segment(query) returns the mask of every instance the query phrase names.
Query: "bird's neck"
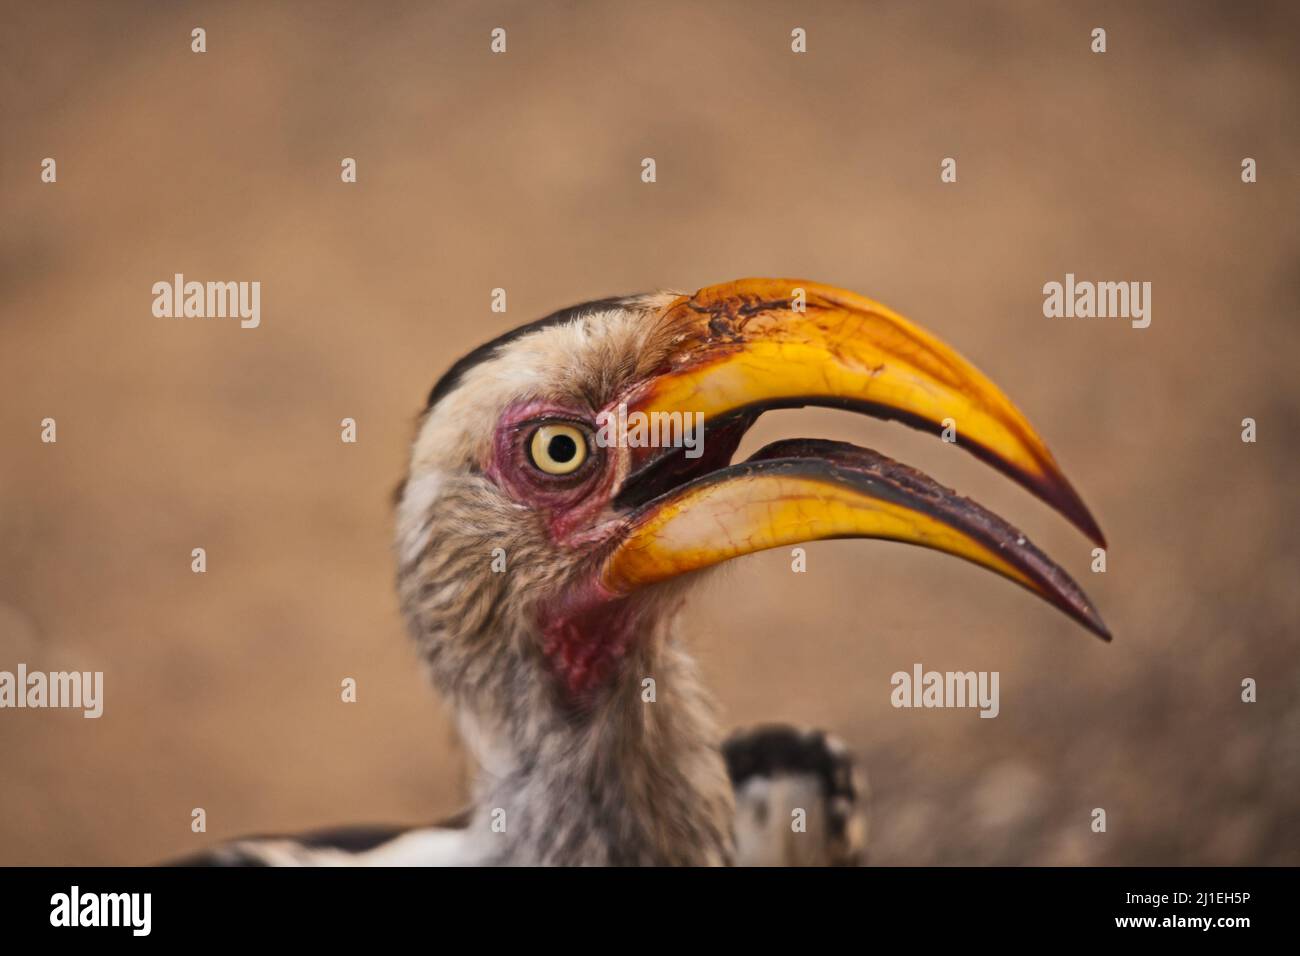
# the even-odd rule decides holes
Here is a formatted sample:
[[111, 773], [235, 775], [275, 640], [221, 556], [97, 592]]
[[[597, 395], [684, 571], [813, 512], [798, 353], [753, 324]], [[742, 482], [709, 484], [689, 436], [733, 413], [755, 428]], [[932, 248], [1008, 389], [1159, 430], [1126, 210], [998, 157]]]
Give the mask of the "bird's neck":
[[465, 737], [484, 768], [477, 789], [475, 826], [486, 861], [539, 864], [721, 864], [731, 861], [733, 796], [720, 751], [711, 703], [698, 678], [694, 663], [675, 642], [655, 633], [631, 648], [607, 681], [578, 706], [558, 691], [553, 679], [534, 669], [539, 678], [515, 684], [516, 698], [503, 716], [484, 722], [463, 709]]

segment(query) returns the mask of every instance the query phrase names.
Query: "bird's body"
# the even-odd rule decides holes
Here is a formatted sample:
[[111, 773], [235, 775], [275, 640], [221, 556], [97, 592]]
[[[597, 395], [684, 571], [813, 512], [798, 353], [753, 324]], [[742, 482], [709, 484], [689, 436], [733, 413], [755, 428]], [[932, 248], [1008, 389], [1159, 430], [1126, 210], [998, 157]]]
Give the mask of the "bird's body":
[[[858, 865], [865, 859], [869, 803], [865, 778], [841, 742], [822, 733], [780, 725], [767, 725], [731, 735], [721, 747], [736, 808], [728, 824], [733, 864], [759, 866], [818, 865]], [[538, 862], [508, 851], [504, 840], [484, 840], [484, 834], [508, 832], [494, 830], [492, 815], [474, 808], [430, 826], [367, 825], [342, 827], [305, 834], [253, 837], [226, 843], [177, 863], [192, 866], [460, 866]], [[585, 864], [613, 862], [599, 845], [592, 852], [590, 836], [585, 841], [589, 854], [573, 861]], [[791, 826], [797, 814], [800, 826]]]
[[[420, 423], [396, 509], [398, 588], [405, 621], [480, 770], [465, 825], [391, 834], [358, 852], [291, 841], [245, 841], [229, 851], [269, 862], [419, 862], [489, 864], [699, 865], [852, 860], [860, 850], [856, 796], [845, 759], [825, 741], [772, 730], [724, 753], [714, 709], [678, 631], [680, 610], [702, 569], [755, 550], [826, 537], [887, 537], [945, 550], [1010, 577], [1105, 636], [1099, 617], [1069, 577], [1002, 520], [905, 466], [855, 446], [806, 440], [776, 443], [742, 464], [729, 464], [743, 433], [763, 409], [815, 403], [851, 407], [933, 429], [954, 414], [968, 447], [1050, 502], [1097, 539], [1096, 526], [1027, 422], [987, 379], [939, 341], [871, 301], [813, 283], [744, 280], [686, 296], [666, 293], [595, 302], [529, 324], [470, 353], [435, 385]], [[708, 441], [698, 453], [599, 438], [611, 411], [702, 417]], [[781, 794], [823, 801], [809, 810], [825, 825], [801, 844], [756, 806]]]

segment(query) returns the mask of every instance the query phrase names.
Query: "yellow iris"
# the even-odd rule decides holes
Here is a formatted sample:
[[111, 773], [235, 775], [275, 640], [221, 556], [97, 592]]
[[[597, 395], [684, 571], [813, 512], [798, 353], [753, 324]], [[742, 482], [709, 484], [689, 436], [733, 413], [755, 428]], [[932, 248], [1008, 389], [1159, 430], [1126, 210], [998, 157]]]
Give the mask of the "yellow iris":
[[534, 432], [530, 445], [530, 453], [533, 463], [543, 472], [553, 475], [567, 475], [579, 468], [586, 459], [588, 451], [586, 437], [582, 430], [572, 425], [564, 424], [548, 424], [540, 427]]

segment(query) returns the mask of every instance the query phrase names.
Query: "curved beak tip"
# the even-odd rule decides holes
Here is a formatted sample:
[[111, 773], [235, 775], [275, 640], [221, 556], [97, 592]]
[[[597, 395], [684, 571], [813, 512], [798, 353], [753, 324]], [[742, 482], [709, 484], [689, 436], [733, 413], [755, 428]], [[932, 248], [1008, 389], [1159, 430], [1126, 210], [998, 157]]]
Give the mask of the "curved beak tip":
[[663, 456], [633, 474], [628, 538], [605, 563], [605, 575], [615, 589], [627, 589], [763, 549], [831, 537], [878, 537], [932, 547], [980, 564], [1035, 592], [1107, 642], [1113, 636], [1076, 582], [1002, 519], [915, 471], [868, 450], [838, 443], [797, 440], [768, 447], [745, 463], [704, 472], [703, 467], [725, 466], [745, 430], [764, 410], [812, 405], [846, 408], [938, 433], [959, 422], [957, 443], [1031, 491], [1104, 549], [1107, 539], [1033, 427], [993, 382], [941, 340], [884, 306], [851, 292], [802, 280], [748, 279], [707, 288], [669, 303], [662, 315], [681, 336], [670, 369], [641, 384], [628, 396], [628, 409], [636, 412], [702, 415], [707, 435], [721, 443], [700, 465]]

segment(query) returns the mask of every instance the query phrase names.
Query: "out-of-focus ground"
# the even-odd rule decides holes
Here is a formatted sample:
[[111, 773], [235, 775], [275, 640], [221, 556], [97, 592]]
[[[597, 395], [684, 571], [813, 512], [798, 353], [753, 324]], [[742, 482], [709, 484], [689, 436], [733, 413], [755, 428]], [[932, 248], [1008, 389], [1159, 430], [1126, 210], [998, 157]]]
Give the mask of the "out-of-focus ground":
[[[754, 556], [723, 572], [693, 606], [689, 629], [730, 727], [780, 718], [836, 730], [867, 765], [875, 790], [873, 862], [1004, 864], [1300, 863], [1300, 670], [1297, 665], [1297, 464], [1300, 259], [1297, 10], [1291, 3], [563, 4], [81, 4], [6, 3], [0, 41], [0, 668], [104, 670], [106, 712], [0, 711], [0, 863], [148, 863], [237, 835], [353, 821], [425, 821], [457, 809], [466, 790], [464, 758], [406, 640], [393, 597], [389, 501], [424, 393], [454, 358], [501, 329], [586, 298], [757, 275], [807, 276], [868, 293], [938, 332], [1002, 384], [1046, 437], [1110, 537], [1107, 573], [1089, 573], [1090, 543], [1044, 506], [967, 455], [905, 428], [827, 411], [786, 412], [764, 419], [745, 447], [796, 434], [857, 440], [920, 467], [1007, 515], [1084, 582], [1117, 636], [1109, 647], [1018, 589], [960, 561], [876, 541], [811, 544], [802, 576], [783, 551]], [[195, 279], [262, 281], [262, 327], [152, 317], [150, 285], [178, 272]], [[931, 669], [1000, 671], [1001, 715], [891, 709], [889, 676], [918, 662]], [[1041, 286], [1070, 271], [1082, 279], [1152, 281], [1153, 324], [1043, 318]], [[488, 54], [493, 26], [508, 28], [508, 54]], [[508, 289], [509, 315], [489, 312], [491, 288]], [[808, 29], [808, 55], [789, 52], [792, 27]], [[358, 420], [359, 444], [339, 442], [341, 418]], [[358, 159], [359, 183], [340, 183], [341, 158]], [[940, 184], [939, 161], [958, 159], [958, 183]], [[340, 680], [357, 678], [359, 703], [340, 703]], [[1108, 53], [1089, 52], [1092, 27], [1108, 29]], [[57, 445], [38, 441], [42, 418], [57, 418]], [[58, 159], [58, 185], [39, 182], [45, 156]], [[190, 550], [207, 548], [208, 573], [190, 573]], [[207, 54], [190, 53], [192, 27], [207, 29]], [[658, 183], [639, 181], [644, 156], [657, 158]], [[1240, 182], [1245, 156], [1259, 161], [1259, 183]], [[1240, 702], [1242, 678], [1258, 680], [1258, 703]], [[194, 807], [207, 810], [208, 833], [190, 833]], [[1246, 416], [1258, 420], [1259, 442], [1239, 440]], [[1094, 807], [1107, 809], [1107, 833], [1090, 832]]]

